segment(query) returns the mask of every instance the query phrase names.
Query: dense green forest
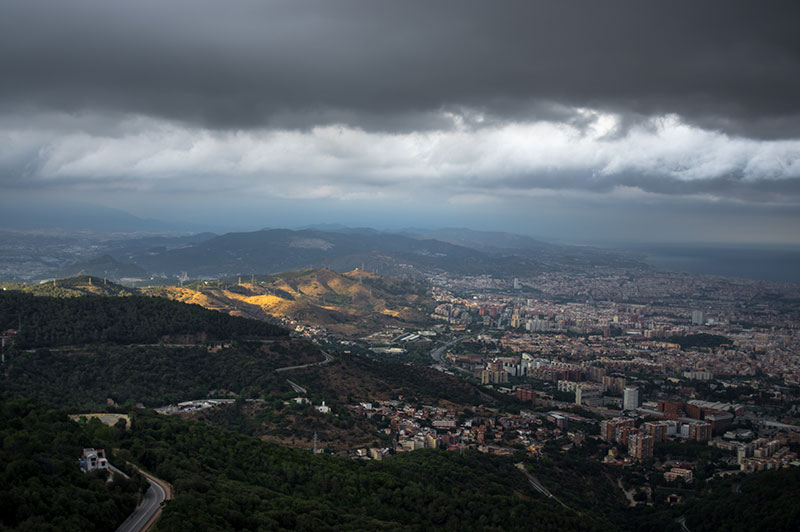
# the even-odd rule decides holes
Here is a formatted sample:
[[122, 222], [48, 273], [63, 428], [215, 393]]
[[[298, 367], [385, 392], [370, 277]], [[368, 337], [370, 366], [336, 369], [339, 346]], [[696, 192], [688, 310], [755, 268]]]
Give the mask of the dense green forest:
[[110, 398], [119, 404], [140, 402], [147, 406], [154, 407], [176, 402], [207, 397], [214, 390], [218, 396], [229, 392], [246, 397], [260, 397], [289, 388], [284, 378], [273, 372], [279, 367], [323, 360], [316, 346], [298, 339], [281, 338], [270, 344], [240, 342], [233, 346], [213, 351], [201, 346], [176, 347], [155, 345], [131, 346], [99, 345], [65, 350], [41, 349], [26, 351], [16, 349], [8, 353], [4, 371], [0, 373], [0, 391], [16, 397], [29, 397], [52, 407], [68, 406], [79, 409], [96, 408]]
[[442, 373], [432, 368], [388, 362], [381, 362], [358, 356], [343, 356], [335, 362], [326, 366], [321, 370], [317, 368], [310, 368], [293, 372], [293, 379], [312, 390], [323, 398], [349, 403], [357, 401], [380, 399], [395, 399], [401, 395], [409, 402], [433, 403], [444, 400], [460, 404], [471, 405], [495, 403], [501, 399], [498, 394], [490, 395], [476, 386], [453, 376]]
[[6, 465], [0, 486], [0, 530], [89, 531], [113, 530], [134, 507], [140, 483], [119, 478], [108, 484], [101, 475], [80, 473], [76, 460], [84, 446], [118, 448], [113, 461], [133, 460], [174, 485], [176, 493], [157, 525], [156, 531], [297, 530], [529, 530], [534, 522], [537, 530], [615, 530], [609, 523], [594, 515], [581, 515], [543, 500], [507, 459], [471, 452], [463, 454], [432, 450], [403, 454], [378, 462], [366, 462], [302, 451], [263, 442], [255, 438], [174, 417], [141, 412], [134, 416], [131, 430], [103, 426], [96, 420], [82, 423], [69, 421], [63, 413], [45, 410], [28, 401], [3, 399], [0, 409], [0, 434], [3, 438], [2, 458]]
[[214, 531], [235, 530], [365, 530], [543, 530], [616, 530], [612, 524], [594, 515], [580, 515], [544, 499], [533, 490], [523, 475], [515, 469], [512, 460], [473, 452], [463, 454], [432, 450], [401, 454], [379, 462], [367, 462], [311, 453], [266, 443], [247, 436], [176, 418], [143, 413], [136, 416], [133, 432], [120, 442], [122, 456], [128, 456], [175, 485], [176, 500], [170, 503], [157, 526], [159, 532], [193, 529]]
[[26, 532], [105, 532], [115, 529], [133, 510], [136, 505], [141, 484], [135, 476], [128, 480], [115, 474], [112, 482], [107, 482], [105, 472], [82, 473], [78, 466], [78, 458], [85, 447], [103, 448], [102, 440], [94, 437], [95, 432], [104, 434], [107, 444], [115, 439], [114, 429], [103, 426], [97, 421], [83, 425], [70, 421], [64, 413], [44, 410], [30, 401], [0, 398], [0, 530]]
[[677, 518], [683, 516], [692, 531], [768, 529], [774, 531], [795, 531], [800, 512], [794, 503], [800, 492], [800, 472], [797, 468], [728, 477], [709, 482], [701, 491], [672, 487], [686, 497], [686, 503], [672, 507], [658, 497], [655, 506], [626, 507], [617, 487], [617, 480], [642, 474], [636, 469], [622, 470], [587, 460], [585, 454], [594, 452], [590, 444], [578, 452], [563, 453], [554, 445], [540, 459], [525, 458], [528, 469], [568, 507], [539, 495], [513, 464], [522, 457], [499, 457], [473, 452], [425, 450], [399, 454], [377, 462], [322, 455], [267, 443], [252, 437], [200, 423], [146, 411], [134, 413], [131, 429], [103, 426], [99, 421], [71, 422], [63, 413], [45, 410], [28, 401], [0, 398], [0, 458], [6, 466], [0, 472], [0, 530], [112, 530], [132, 509], [142, 482], [117, 478], [109, 484], [101, 475], [80, 473], [75, 459], [87, 445], [113, 451], [114, 462], [134, 461], [174, 485], [176, 498], [167, 505], [155, 531], [167, 532], [191, 529], [214, 531], [281, 530], [680, 530]]
[[703, 495], [687, 507], [686, 514], [687, 523], [693, 532], [709, 532], [721, 530], [733, 532], [743, 532], [755, 530], [784, 531], [797, 530], [800, 523], [800, 507], [797, 503], [800, 492], [800, 468], [790, 468], [749, 475], [738, 475], [714, 481]]
[[238, 317], [162, 298], [138, 296], [117, 297], [89, 296], [68, 298], [40, 297], [14, 291], [1, 291], [0, 296], [0, 328], [20, 329], [16, 340], [21, 347], [76, 345], [101, 342], [106, 343], [133, 344], [158, 343], [167, 337], [179, 335], [192, 335], [209, 340], [225, 340], [235, 338], [257, 336], [262, 337], [283, 336], [289, 333], [283, 328], [263, 322]]
[[390, 436], [382, 432], [378, 433], [378, 427], [370, 420], [364, 417], [353, 415], [348, 409], [340, 407], [333, 408], [333, 414], [321, 414], [310, 404], [300, 404], [285, 401], [285, 397], [279, 395], [264, 401], [252, 402], [238, 401], [215, 408], [203, 410], [194, 414], [192, 418], [201, 420], [215, 426], [258, 437], [265, 440], [299, 447], [312, 448], [315, 433], [317, 435], [319, 448], [339, 452], [345, 452], [356, 448], [368, 446], [390, 446]]
[[26, 350], [14, 349], [7, 351], [4, 371], [0, 372], [0, 391], [15, 397], [30, 397], [50, 407], [68, 406], [80, 409], [96, 408], [110, 398], [120, 405], [140, 403], [152, 407], [192, 399], [208, 397], [211, 391], [220, 396], [228, 392], [246, 398], [264, 398], [290, 390], [286, 377], [307, 388], [314, 403], [324, 400], [334, 404], [349, 403], [377, 398], [394, 399], [401, 395], [409, 401], [429, 404], [445, 400], [467, 405], [488, 404], [501, 405], [515, 399], [497, 394], [488, 395], [475, 386], [432, 369], [379, 362], [356, 356], [339, 359], [328, 365], [311, 367], [282, 375], [274, 372], [275, 368], [320, 361], [322, 356], [317, 347], [301, 339], [281, 338], [267, 344], [241, 341], [227, 347], [212, 351], [202, 346], [135, 345], [123, 346], [105, 344], [78, 347]]
[[678, 336], [672, 336], [667, 339], [668, 342], [679, 344], [683, 350], [694, 347], [707, 348], [719, 347], [719, 346], [732, 344], [732, 340], [724, 336], [720, 335], [705, 333], [697, 333], [699, 334], [694, 334]]

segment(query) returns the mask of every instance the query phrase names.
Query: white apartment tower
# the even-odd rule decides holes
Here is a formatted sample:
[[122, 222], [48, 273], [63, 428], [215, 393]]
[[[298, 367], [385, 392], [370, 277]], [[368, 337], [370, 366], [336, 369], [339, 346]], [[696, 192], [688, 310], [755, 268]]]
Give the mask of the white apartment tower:
[[632, 411], [637, 409], [639, 405], [639, 391], [638, 387], [625, 387], [623, 394], [623, 409], [627, 411]]

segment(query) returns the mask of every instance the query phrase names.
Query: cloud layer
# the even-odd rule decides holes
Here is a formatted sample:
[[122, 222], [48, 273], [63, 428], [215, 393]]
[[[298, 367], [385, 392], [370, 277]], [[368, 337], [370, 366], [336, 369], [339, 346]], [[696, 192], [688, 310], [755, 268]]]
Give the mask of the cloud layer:
[[537, 3], [322, 1], [318, 2], [141, 0], [137, 2], [5, 0], [0, 6], [0, 183], [7, 196], [45, 189], [67, 195], [120, 194], [140, 201], [189, 193], [213, 199], [227, 194], [286, 201], [411, 201], [421, 193], [436, 203], [466, 210], [478, 205], [502, 207], [525, 198], [589, 196], [636, 208], [657, 201], [673, 210], [724, 203], [749, 213], [784, 212], [800, 206], [800, 41], [797, 37], [798, 2], [756, 3], [731, 1]]
[[651, 194], [704, 196], [714, 199], [797, 204], [800, 200], [800, 140], [756, 140], [732, 136], [686, 124], [676, 116], [657, 117], [619, 132], [621, 117], [580, 109], [584, 119], [579, 126], [553, 121], [491, 123], [483, 127], [465, 124], [480, 121], [472, 112], [466, 117], [449, 113], [438, 118], [451, 126], [446, 129], [405, 132], [372, 132], [346, 125], [325, 125], [302, 130], [274, 129], [221, 130], [193, 127], [161, 119], [124, 117], [108, 131], [92, 131], [99, 118], [43, 117], [32, 122], [59, 123], [64, 127], [51, 129], [23, 128], [18, 124], [0, 131], [0, 166], [6, 187], [89, 186], [147, 190], [242, 190], [274, 197], [352, 198], [397, 194], [404, 190], [426, 189], [445, 197], [477, 194], [498, 196], [544, 190], [583, 190], [601, 193], [623, 188]]

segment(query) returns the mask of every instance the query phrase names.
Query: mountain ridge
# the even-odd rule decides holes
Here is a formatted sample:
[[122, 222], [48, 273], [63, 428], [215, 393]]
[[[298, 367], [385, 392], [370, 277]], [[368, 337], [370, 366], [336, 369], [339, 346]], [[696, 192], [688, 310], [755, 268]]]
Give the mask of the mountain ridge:
[[459, 275], [479, 275], [483, 274], [521, 276], [557, 269], [571, 269], [610, 264], [640, 267], [645, 265], [626, 256], [600, 250], [566, 247], [543, 243], [521, 236], [508, 236], [506, 247], [489, 247], [487, 241], [498, 240], [495, 233], [471, 232], [472, 247], [424, 235], [408, 235], [357, 230], [348, 232], [315, 230], [266, 229], [253, 232], [228, 233], [173, 249], [131, 252], [124, 259], [152, 273], [173, 276], [185, 271], [189, 277], [216, 278], [232, 275], [251, 275], [325, 267], [337, 271], [350, 271], [356, 268], [397, 275], [418, 275], [424, 273], [447, 272]]

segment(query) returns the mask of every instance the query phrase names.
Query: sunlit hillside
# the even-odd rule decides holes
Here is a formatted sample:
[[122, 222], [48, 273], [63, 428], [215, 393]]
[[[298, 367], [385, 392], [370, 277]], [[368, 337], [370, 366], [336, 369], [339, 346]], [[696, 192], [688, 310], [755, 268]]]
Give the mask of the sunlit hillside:
[[402, 279], [382, 276], [359, 270], [339, 273], [326, 269], [320, 269], [266, 276], [255, 276], [217, 281], [201, 281], [181, 286], [145, 288], [147, 294], [164, 296], [176, 300], [251, 318], [276, 318], [300, 325], [321, 326], [333, 332], [347, 335], [358, 334], [383, 326], [421, 325], [426, 323], [432, 304], [423, 286], [415, 282]]

